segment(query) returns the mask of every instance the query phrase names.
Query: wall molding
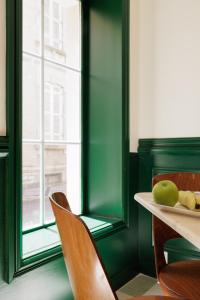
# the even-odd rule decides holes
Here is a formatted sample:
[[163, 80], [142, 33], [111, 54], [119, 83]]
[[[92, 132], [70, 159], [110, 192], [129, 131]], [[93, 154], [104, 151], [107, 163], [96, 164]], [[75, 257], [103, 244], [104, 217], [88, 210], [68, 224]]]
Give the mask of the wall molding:
[[198, 148], [198, 146], [200, 150], [200, 138], [198, 137], [193, 137], [189, 138], [185, 137], [187, 138], [160, 138], [144, 139], [140, 139], [139, 141], [138, 152], [145, 151], [146, 149], [146, 151], [159, 148], [169, 148], [173, 147], [182, 148], [189, 148], [193, 147]]

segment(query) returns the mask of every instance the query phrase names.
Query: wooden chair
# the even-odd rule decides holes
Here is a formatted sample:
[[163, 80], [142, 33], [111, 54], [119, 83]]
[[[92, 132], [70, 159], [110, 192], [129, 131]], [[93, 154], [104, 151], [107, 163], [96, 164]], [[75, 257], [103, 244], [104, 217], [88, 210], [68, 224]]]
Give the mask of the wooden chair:
[[[64, 258], [75, 300], [113, 300], [118, 299], [115, 293], [112, 289], [98, 253], [88, 228], [82, 220], [71, 212], [67, 199], [63, 193], [54, 193], [50, 199], [52, 207], [56, 220], [61, 239]], [[170, 300], [174, 299], [170, 297], [154, 296], [148, 296], [144, 297], [136, 297], [129, 299], [136, 300]]]
[[174, 298], [175, 297], [161, 296], [141, 296], [139, 297], [135, 297], [127, 299], [128, 300], [178, 300]]
[[[164, 223], [159, 219], [153, 215], [153, 223], [154, 245], [155, 260], [157, 276], [158, 280], [163, 291], [164, 295], [170, 295], [170, 296], [187, 298], [191, 300], [196, 300], [200, 299], [200, 260], [191, 260], [171, 263], [167, 265], [164, 255], [164, 244], [167, 240], [172, 239], [180, 238], [181, 236], [175, 231]], [[200, 173], [190, 173], [184, 172], [182, 173], [163, 174], [153, 177], [153, 185], [154, 185], [161, 180], [170, 180], [174, 182], [177, 186], [179, 190], [200, 191]]]

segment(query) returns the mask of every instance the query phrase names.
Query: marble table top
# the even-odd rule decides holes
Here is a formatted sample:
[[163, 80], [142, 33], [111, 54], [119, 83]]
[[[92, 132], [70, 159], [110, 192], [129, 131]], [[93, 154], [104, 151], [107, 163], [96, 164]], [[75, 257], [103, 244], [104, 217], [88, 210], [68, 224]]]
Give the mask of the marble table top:
[[158, 205], [153, 201], [152, 193], [148, 192], [138, 193], [134, 195], [135, 200], [144, 207], [150, 212], [176, 231], [195, 246], [200, 249], [200, 212], [195, 212], [189, 211], [185, 209], [179, 209]]

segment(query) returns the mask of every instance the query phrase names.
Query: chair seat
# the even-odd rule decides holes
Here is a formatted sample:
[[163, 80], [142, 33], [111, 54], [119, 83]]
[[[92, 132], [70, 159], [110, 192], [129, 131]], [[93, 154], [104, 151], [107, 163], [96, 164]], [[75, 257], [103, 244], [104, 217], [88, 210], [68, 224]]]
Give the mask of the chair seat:
[[169, 264], [164, 267], [159, 273], [158, 279], [163, 290], [165, 290], [168, 295], [180, 297], [187, 298], [191, 300], [196, 300], [200, 299], [200, 260], [191, 260], [189, 261], [182, 261]]
[[133, 297], [126, 300], [175, 300], [175, 299], [174, 297], [162, 296], [142, 296], [138, 297]]

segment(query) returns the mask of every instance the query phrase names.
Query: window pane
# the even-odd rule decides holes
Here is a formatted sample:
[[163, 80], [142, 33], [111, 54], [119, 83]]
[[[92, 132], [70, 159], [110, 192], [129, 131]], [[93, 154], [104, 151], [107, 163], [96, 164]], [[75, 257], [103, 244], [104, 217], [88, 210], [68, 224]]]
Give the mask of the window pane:
[[[22, 166], [23, 176], [23, 230], [42, 225], [54, 221], [52, 210], [48, 197], [53, 191], [61, 191], [70, 195], [72, 206], [77, 214], [81, 212], [80, 177], [81, 173], [80, 151], [81, 135], [81, 115], [80, 92], [81, 88], [80, 73], [81, 34], [80, 27], [81, 23], [80, 6], [81, 2], [77, 0], [23, 0], [23, 114], [22, 118], [23, 138], [23, 162]], [[77, 184], [74, 186], [74, 179]]]
[[46, 4], [44, 8], [44, 12], [46, 17], [49, 21], [48, 27], [45, 23], [45, 30], [44, 34], [46, 38], [45, 39], [45, 50], [44, 48], [45, 58], [49, 59], [54, 60], [60, 63], [76, 69], [80, 70], [80, 57], [81, 29], [80, 6], [80, 1], [74, 0], [65, 0], [67, 1], [59, 0], [55, 1], [49, 0], [45, 0]]
[[40, 113], [41, 91], [41, 64], [40, 60], [35, 58], [28, 55], [24, 55], [23, 58], [23, 139], [40, 139]]
[[67, 146], [67, 173], [66, 178], [67, 184], [66, 188], [67, 190], [66, 192], [69, 203], [71, 208], [74, 213], [79, 214], [81, 213], [81, 146], [77, 144], [72, 144]]
[[54, 145], [45, 145], [44, 162], [45, 160], [45, 223], [52, 222], [54, 219], [51, 206], [50, 205], [49, 197], [52, 193], [57, 191], [62, 192], [66, 194], [72, 210], [74, 213], [79, 214], [81, 213], [81, 160], [80, 145]]
[[57, 20], [59, 17], [59, 12], [60, 8], [59, 10], [60, 7], [58, 3], [54, 1], [53, 2], [53, 15]]
[[45, 181], [45, 222], [47, 223], [53, 220], [54, 220], [53, 215], [48, 196], [57, 191], [66, 193], [66, 174], [67, 164], [66, 149], [66, 145], [45, 145], [44, 156], [44, 167], [45, 173], [44, 171]]
[[65, 127], [66, 137], [67, 141], [72, 142], [81, 142], [81, 80], [80, 73], [74, 72], [70, 70], [69, 70], [66, 76], [66, 83], [67, 87], [66, 96], [66, 106], [65, 123]]
[[[44, 68], [45, 88], [49, 92], [45, 91], [45, 96], [44, 103], [45, 111], [52, 111], [51, 116], [45, 114], [45, 119], [48, 118], [48, 120], [44, 123], [51, 129], [51, 133], [45, 127], [45, 139], [49, 140], [48, 136], [51, 136], [51, 140], [55, 140], [71, 142], [80, 142], [81, 138], [81, 122], [80, 118], [81, 114], [80, 99], [80, 76], [79, 72], [74, 71], [55, 65], [51, 63], [45, 63]], [[48, 106], [50, 102], [51, 107]], [[57, 106], [56, 110], [53, 109]], [[57, 131], [59, 126], [59, 132]]]
[[23, 0], [23, 51], [29, 52], [32, 53], [39, 55], [41, 54], [41, 0]]
[[57, 22], [54, 22], [53, 27], [53, 37], [56, 41], [56, 37], [60, 36], [59, 35], [59, 28], [60, 30], [59, 25]]
[[40, 224], [40, 164], [41, 152], [39, 144], [23, 144], [23, 230], [34, 227]]
[[[49, 34], [50, 28], [49, 19], [46, 15], [44, 18], [44, 28], [45, 36], [45, 40], [48, 39], [49, 38]], [[46, 42], [48, 45], [49, 41], [47, 40]]]

